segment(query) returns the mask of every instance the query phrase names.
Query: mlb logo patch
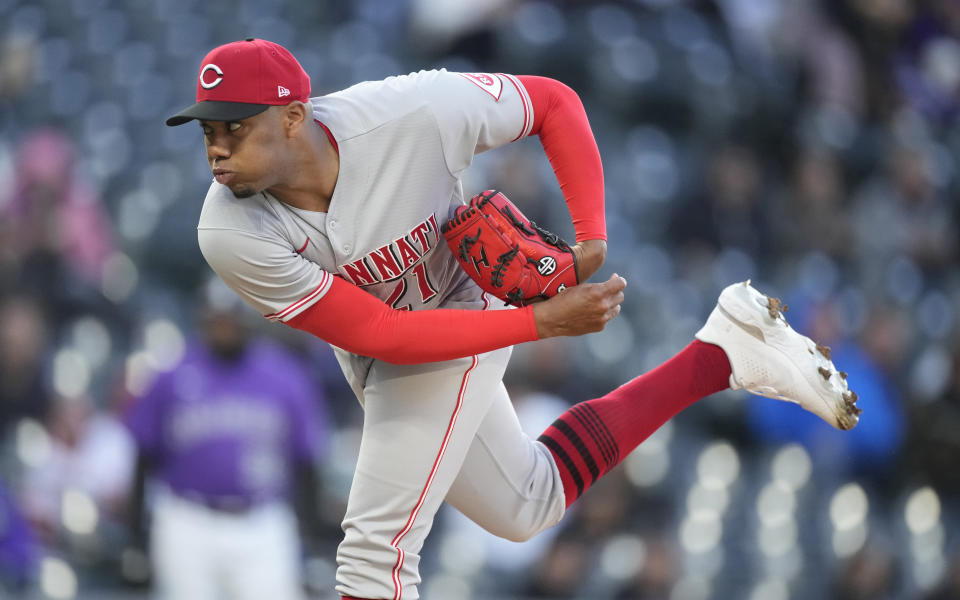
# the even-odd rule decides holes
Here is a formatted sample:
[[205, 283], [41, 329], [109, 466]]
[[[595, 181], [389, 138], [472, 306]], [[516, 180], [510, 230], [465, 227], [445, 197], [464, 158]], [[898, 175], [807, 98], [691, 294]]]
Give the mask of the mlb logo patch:
[[497, 75], [485, 73], [458, 73], [463, 77], [473, 83], [492, 96], [495, 100], [499, 100], [503, 87], [502, 81]]

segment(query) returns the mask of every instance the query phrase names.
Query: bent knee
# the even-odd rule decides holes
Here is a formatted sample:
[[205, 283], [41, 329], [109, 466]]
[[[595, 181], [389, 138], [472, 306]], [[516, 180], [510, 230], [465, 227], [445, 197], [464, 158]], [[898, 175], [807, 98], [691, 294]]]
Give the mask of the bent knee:
[[498, 537], [514, 542], [524, 542], [529, 540], [541, 532], [553, 526], [557, 520], [535, 520], [505, 519], [492, 526], [484, 526], [488, 531]]
[[496, 536], [512, 542], [524, 542], [529, 540], [542, 530], [541, 529], [521, 528], [504, 529], [499, 531], [490, 531]]

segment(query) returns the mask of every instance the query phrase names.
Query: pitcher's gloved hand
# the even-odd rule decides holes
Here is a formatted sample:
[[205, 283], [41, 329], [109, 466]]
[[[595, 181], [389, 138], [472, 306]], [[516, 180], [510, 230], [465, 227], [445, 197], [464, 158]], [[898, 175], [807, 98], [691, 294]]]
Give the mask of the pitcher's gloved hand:
[[523, 305], [549, 298], [566, 289], [579, 284], [576, 255], [571, 247], [558, 236], [538, 226], [527, 218], [501, 193], [495, 190], [488, 190], [470, 199], [469, 205], [458, 208], [452, 218], [441, 227], [441, 232], [460, 265], [481, 288], [510, 304]]

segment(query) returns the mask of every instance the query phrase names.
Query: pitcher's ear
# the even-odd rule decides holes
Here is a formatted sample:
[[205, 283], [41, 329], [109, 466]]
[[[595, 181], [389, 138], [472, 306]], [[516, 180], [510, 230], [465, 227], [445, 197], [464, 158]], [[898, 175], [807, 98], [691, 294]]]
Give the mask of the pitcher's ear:
[[296, 133], [308, 120], [309, 113], [308, 106], [304, 103], [299, 101], [295, 101], [283, 107], [282, 121], [288, 134]]

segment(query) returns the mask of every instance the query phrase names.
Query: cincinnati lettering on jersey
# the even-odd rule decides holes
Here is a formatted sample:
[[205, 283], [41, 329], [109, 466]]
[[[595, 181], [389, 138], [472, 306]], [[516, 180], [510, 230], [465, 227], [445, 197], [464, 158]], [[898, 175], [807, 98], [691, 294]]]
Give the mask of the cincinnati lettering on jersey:
[[369, 253], [363, 257], [340, 267], [340, 271], [345, 278], [360, 287], [395, 280], [404, 276], [406, 272], [417, 264], [439, 241], [439, 229], [434, 215], [432, 213], [427, 219], [417, 225], [405, 235]]

